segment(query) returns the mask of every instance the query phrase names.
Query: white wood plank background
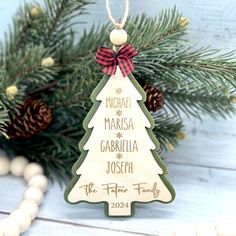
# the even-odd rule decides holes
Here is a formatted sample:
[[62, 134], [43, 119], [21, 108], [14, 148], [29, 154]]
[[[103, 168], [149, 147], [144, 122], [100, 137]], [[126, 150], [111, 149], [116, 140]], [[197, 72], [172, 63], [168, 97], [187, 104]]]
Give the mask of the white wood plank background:
[[[126, 219], [122, 218], [112, 219], [104, 217], [102, 205], [95, 205], [81, 204], [74, 206], [69, 205], [63, 201], [63, 190], [56, 184], [50, 187], [45, 200], [40, 211], [39, 217], [25, 236], [42, 236], [46, 234], [50, 236], [96, 235], [157, 235], [166, 236], [180, 223], [194, 223], [206, 221], [212, 224], [225, 217], [234, 217], [236, 210], [235, 200], [236, 196], [236, 118], [217, 122], [207, 117], [203, 124], [195, 120], [186, 120], [186, 129], [187, 137], [173, 153], [165, 154], [167, 164], [169, 168], [169, 179], [176, 189], [177, 197], [171, 205], [164, 205], [157, 203], [146, 205], [137, 205], [135, 217]], [[236, 48], [236, 29], [235, 25], [236, 19], [235, 0], [211, 0], [207, 1], [199, 0], [165, 0], [161, 1], [153, 0], [144, 1], [140, 0], [131, 0], [131, 14], [137, 14], [144, 11], [149, 15], [154, 15], [164, 8], [175, 5], [191, 20], [190, 31], [190, 37], [194, 44], [201, 46], [210, 44], [215, 47], [230, 50]], [[0, 178], [0, 219], [6, 217], [19, 203], [23, 194], [25, 186], [22, 180], [9, 176]], [[0, 39], [15, 9], [19, 4], [19, 0], [0, 1]], [[96, 0], [97, 4], [90, 7], [91, 13], [87, 27], [97, 21], [106, 22], [107, 18], [104, 6], [104, 0]], [[112, 0], [113, 9], [117, 9], [117, 14], [122, 11], [121, 1]]]

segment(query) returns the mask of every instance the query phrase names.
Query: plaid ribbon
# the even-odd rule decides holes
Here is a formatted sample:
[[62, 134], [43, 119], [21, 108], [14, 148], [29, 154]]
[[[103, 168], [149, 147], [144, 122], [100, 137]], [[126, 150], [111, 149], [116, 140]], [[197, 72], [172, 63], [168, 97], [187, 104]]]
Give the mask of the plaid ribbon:
[[114, 51], [108, 48], [102, 47], [101, 47], [97, 50], [96, 57], [96, 62], [101, 65], [103, 66], [102, 72], [109, 75], [114, 75], [116, 71], [117, 66], [119, 66], [124, 77], [130, 74], [133, 69], [134, 71], [134, 65], [131, 59], [138, 54], [138, 53], [134, 47], [129, 44], [128, 44], [123, 47], [117, 52]]

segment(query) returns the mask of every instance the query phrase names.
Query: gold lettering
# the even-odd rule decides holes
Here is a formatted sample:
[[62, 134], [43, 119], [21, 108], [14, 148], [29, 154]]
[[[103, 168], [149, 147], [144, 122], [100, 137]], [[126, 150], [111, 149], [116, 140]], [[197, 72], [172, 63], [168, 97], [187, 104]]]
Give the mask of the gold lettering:
[[131, 97], [109, 97], [107, 98], [106, 99], [106, 108], [131, 108]]
[[101, 140], [100, 147], [101, 152], [138, 152], [138, 148], [137, 141], [135, 140]]
[[96, 193], [97, 191], [98, 190], [94, 189], [94, 185], [92, 182], [90, 183], [89, 184], [80, 186], [79, 188], [84, 189], [87, 196], [91, 194], [92, 193]]
[[133, 174], [133, 162], [119, 161], [115, 162], [107, 162], [107, 166], [106, 173], [109, 174]]
[[107, 194], [108, 195], [113, 194], [111, 193], [115, 194], [116, 197], [118, 197], [118, 194], [121, 193], [126, 193], [128, 190], [129, 189], [125, 188], [125, 186], [120, 186], [116, 183], [110, 183], [106, 184], [102, 184], [102, 186], [104, 186], [103, 190], [105, 190]]
[[134, 188], [134, 190], [138, 190], [137, 191], [140, 196], [142, 193], [152, 193], [154, 198], [157, 198], [159, 195], [160, 191], [161, 190], [157, 189], [157, 182], [155, 182], [152, 187], [153, 188], [147, 188], [142, 185], [147, 185], [147, 183], [141, 183], [133, 184]]

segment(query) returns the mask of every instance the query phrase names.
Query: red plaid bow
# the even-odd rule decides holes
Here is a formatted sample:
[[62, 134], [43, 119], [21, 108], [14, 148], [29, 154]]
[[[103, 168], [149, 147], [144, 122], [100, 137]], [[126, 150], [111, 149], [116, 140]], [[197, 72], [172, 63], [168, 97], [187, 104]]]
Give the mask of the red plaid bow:
[[117, 52], [114, 51], [110, 49], [103, 47], [99, 48], [96, 54], [96, 62], [104, 67], [102, 68], [103, 73], [110, 75], [114, 75], [116, 71], [118, 64], [120, 68], [123, 75], [124, 76], [126, 76], [131, 73], [131, 72], [134, 68], [134, 64], [131, 60], [134, 56], [138, 54], [138, 53], [134, 47], [128, 44], [123, 47]]

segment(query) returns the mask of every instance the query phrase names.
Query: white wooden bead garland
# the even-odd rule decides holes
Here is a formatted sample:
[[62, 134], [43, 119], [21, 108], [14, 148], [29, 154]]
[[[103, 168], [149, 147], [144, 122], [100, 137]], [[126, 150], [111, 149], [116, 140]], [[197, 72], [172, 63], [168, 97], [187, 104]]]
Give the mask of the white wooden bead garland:
[[196, 236], [195, 229], [193, 225], [179, 225], [176, 229], [174, 235], [175, 236]]
[[2, 176], [8, 174], [10, 170], [10, 162], [8, 158], [2, 155], [0, 157], [0, 176]]
[[197, 236], [217, 236], [216, 228], [212, 223], [212, 225], [208, 223], [202, 223], [198, 225], [197, 224], [196, 231]]
[[216, 224], [212, 224], [207, 222], [201, 223], [197, 225], [187, 225], [189, 224], [182, 225], [178, 225], [174, 231], [172, 235], [175, 236], [236, 236], [236, 217], [235, 219], [231, 219], [221, 220]]
[[9, 217], [1, 221], [0, 222], [0, 236], [18, 236], [29, 228], [32, 222], [36, 217], [39, 210], [39, 206], [43, 200], [44, 194], [47, 189], [48, 181], [45, 175], [43, 175], [43, 169], [39, 164], [35, 163], [28, 163], [28, 161], [25, 157], [19, 156], [11, 160], [1, 153], [0, 154], [0, 176], [6, 175], [10, 173], [15, 176], [24, 176], [24, 177], [28, 184], [28, 187], [25, 192], [23, 200], [20, 204], [18, 208], [11, 213]]
[[15, 176], [19, 176], [19, 177], [23, 176], [25, 167], [28, 165], [28, 160], [25, 158], [21, 156], [17, 156], [19, 157], [15, 157], [11, 162], [10, 167], [10, 172]]
[[219, 221], [216, 226], [217, 236], [236, 236], [236, 218], [234, 219], [227, 219]]

